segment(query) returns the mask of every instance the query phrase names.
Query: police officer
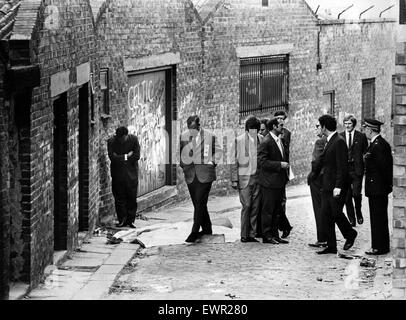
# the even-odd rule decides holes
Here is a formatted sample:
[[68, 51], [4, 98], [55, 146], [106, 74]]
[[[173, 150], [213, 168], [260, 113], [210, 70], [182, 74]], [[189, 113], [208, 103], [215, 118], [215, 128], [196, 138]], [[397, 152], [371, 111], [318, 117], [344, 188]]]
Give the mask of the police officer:
[[390, 246], [388, 220], [388, 194], [392, 193], [393, 167], [393, 160], [391, 148], [389, 144], [380, 134], [380, 128], [383, 123], [375, 119], [365, 118], [363, 128], [369, 142], [369, 146], [364, 156], [365, 168], [365, 194], [369, 200], [371, 232], [372, 246], [370, 250], [364, 253], [371, 255], [387, 254], [390, 250]]

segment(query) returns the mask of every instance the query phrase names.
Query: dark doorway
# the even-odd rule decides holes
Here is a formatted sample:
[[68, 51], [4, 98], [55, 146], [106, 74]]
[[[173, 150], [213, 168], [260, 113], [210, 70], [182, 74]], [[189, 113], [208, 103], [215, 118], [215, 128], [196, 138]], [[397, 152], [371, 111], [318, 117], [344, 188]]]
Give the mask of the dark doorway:
[[68, 135], [67, 128], [67, 94], [65, 92], [56, 99], [53, 104], [54, 118], [54, 250], [67, 250], [67, 237], [68, 215], [68, 195], [67, 162]]
[[89, 226], [89, 99], [88, 84], [84, 84], [79, 90], [79, 142], [79, 212], [79, 231], [83, 231], [88, 230]]

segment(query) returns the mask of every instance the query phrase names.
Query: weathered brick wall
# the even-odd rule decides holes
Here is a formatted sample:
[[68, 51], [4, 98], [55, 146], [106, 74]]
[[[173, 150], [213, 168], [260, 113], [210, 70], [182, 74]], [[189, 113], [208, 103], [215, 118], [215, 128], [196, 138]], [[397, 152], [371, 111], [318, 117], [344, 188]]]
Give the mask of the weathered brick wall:
[[0, 62], [0, 151], [0, 213], [1, 211], [0, 218], [0, 299], [8, 299], [9, 293], [9, 279], [10, 257], [10, 205], [9, 194], [8, 149], [8, 112], [5, 107], [4, 98], [5, 93], [3, 80], [5, 72], [4, 65]]
[[395, 31], [395, 21], [375, 20], [348, 21], [344, 23], [340, 21], [323, 21], [319, 23], [321, 33], [320, 60], [323, 68], [319, 71], [320, 85], [318, 89], [318, 97], [322, 95], [324, 91], [335, 90], [336, 116], [340, 125], [340, 130], [343, 130], [342, 121], [345, 114], [353, 113], [357, 119], [361, 120], [362, 102], [362, 79], [375, 78], [375, 117], [385, 123], [381, 134], [393, 145], [393, 128], [391, 124], [392, 77], [395, 73], [395, 54], [396, 50]]
[[[100, 132], [100, 181], [101, 216], [114, 214], [113, 199], [111, 194], [109, 161], [107, 155], [106, 141], [111, 136], [119, 125], [129, 125], [129, 112], [127, 104], [127, 95], [129, 87], [127, 74], [124, 70], [124, 59], [139, 58], [168, 53], [180, 53], [180, 62], [176, 67], [176, 75], [173, 80], [177, 82], [176, 93], [176, 98], [174, 102], [172, 118], [180, 121], [181, 126], [185, 125], [186, 117], [200, 109], [203, 103], [202, 76], [201, 40], [200, 36], [201, 26], [189, 1], [150, 0], [132, 1], [106, 1], [101, 7], [100, 14], [97, 19], [98, 40], [100, 44], [101, 63], [100, 67], [109, 68], [110, 84], [110, 118], [104, 120]], [[176, 154], [178, 147], [176, 124], [173, 124], [173, 153]], [[183, 175], [178, 168], [178, 187], [187, 188], [182, 184]]]
[[[209, 127], [215, 128], [232, 129], [236, 128], [240, 122], [242, 127], [245, 119], [239, 117], [240, 93], [239, 81], [240, 62], [235, 51], [237, 47], [252, 47], [265, 45], [272, 47], [275, 55], [278, 47], [292, 47], [285, 53], [289, 53], [289, 117], [285, 126], [292, 131], [291, 158], [295, 174], [299, 177], [307, 173], [309, 166], [309, 156], [311, 151], [313, 131], [308, 122], [298, 118], [297, 114], [315, 113], [316, 109], [313, 102], [317, 99], [318, 78], [316, 72], [316, 65], [317, 31], [316, 20], [305, 3], [301, 1], [269, 1], [269, 7], [262, 7], [262, 1], [251, 1], [231, 0], [224, 3], [208, 20], [204, 28], [204, 47], [206, 92], [204, 104], [204, 118]], [[229, 187], [229, 170], [227, 165], [220, 168], [220, 177], [217, 182], [219, 188]], [[272, 117], [273, 112], [258, 113], [259, 118]], [[307, 139], [301, 139], [307, 135]], [[259, 52], [257, 56], [263, 55]]]
[[[128, 124], [128, 111], [124, 111], [127, 75], [123, 70], [123, 61], [127, 58], [141, 58], [168, 52], [179, 52], [181, 57], [176, 71], [177, 93], [176, 97], [177, 117], [183, 129], [186, 117], [193, 113], [200, 114], [203, 127], [216, 132], [220, 136], [226, 134], [227, 130], [241, 129], [244, 121], [239, 114], [239, 58], [237, 54], [237, 47], [271, 46], [275, 52], [280, 48], [289, 48], [289, 117], [286, 125], [293, 133], [291, 148], [291, 161], [297, 178], [293, 182], [302, 181], [308, 173], [310, 156], [314, 141], [314, 123], [323, 112], [323, 91], [335, 90], [338, 115], [340, 122], [345, 113], [353, 112], [359, 117], [361, 108], [361, 79], [376, 76], [376, 113], [390, 124], [391, 78], [393, 74], [394, 39], [392, 33], [393, 23], [388, 21], [377, 23], [365, 22], [358, 24], [336, 23], [320, 25], [304, 1], [298, 0], [270, 1], [268, 7], [263, 7], [260, 0], [243, 0], [213, 1], [205, 2], [204, 7], [194, 8], [190, 1], [169, 2], [165, 1], [134, 2], [130, 1], [105, 2], [97, 19], [102, 66], [110, 68], [111, 82], [110, 96], [111, 118], [106, 121], [101, 132], [100, 155], [102, 215], [114, 212], [105, 142], [119, 124]], [[213, 185], [214, 193], [229, 193], [229, 167], [221, 164], [217, 169], [218, 179]], [[177, 167], [177, 182], [180, 198], [187, 197], [182, 170]], [[318, 33], [320, 29], [320, 59], [323, 68], [317, 72]], [[271, 113], [262, 113], [259, 117], [270, 117]], [[175, 143], [173, 150], [178, 151]], [[384, 134], [390, 136], [390, 132]]]
[[394, 298], [406, 298], [406, 178], [406, 86], [406, 43], [399, 43], [398, 46], [396, 64], [396, 77], [395, 84], [396, 104], [394, 123], [394, 143], [395, 147], [394, 164], [393, 212], [393, 238], [392, 242], [393, 262], [394, 269], [392, 279], [393, 290], [392, 291]]
[[[30, 163], [29, 180], [31, 188], [23, 191], [23, 210], [28, 218], [24, 231], [29, 247], [26, 251], [29, 259], [29, 263], [26, 268], [29, 273], [29, 280], [34, 286], [40, 279], [44, 268], [52, 262], [54, 249], [54, 200], [53, 127], [53, 98], [51, 94], [51, 77], [60, 72], [67, 71], [69, 75], [69, 82], [67, 86], [68, 142], [68, 194], [67, 249], [72, 250], [77, 244], [78, 220], [78, 143], [79, 121], [78, 94], [79, 89], [77, 85], [78, 78], [76, 67], [89, 62], [91, 71], [95, 74], [96, 85], [98, 81], [97, 50], [95, 41], [93, 17], [87, 0], [49, 0], [43, 1], [40, 7], [36, 6], [37, 2], [33, 0], [27, 0], [22, 3], [18, 17], [22, 22], [38, 14], [38, 21], [33, 31], [31, 63], [40, 65], [41, 84], [32, 91], [32, 99], [29, 138], [29, 147]], [[90, 229], [94, 228], [97, 221], [98, 199], [97, 191], [98, 187], [97, 155], [98, 141], [98, 123], [89, 130], [90, 196], [89, 211]], [[16, 24], [15, 33], [24, 32], [23, 23]], [[97, 115], [98, 95], [95, 99], [95, 114]]]

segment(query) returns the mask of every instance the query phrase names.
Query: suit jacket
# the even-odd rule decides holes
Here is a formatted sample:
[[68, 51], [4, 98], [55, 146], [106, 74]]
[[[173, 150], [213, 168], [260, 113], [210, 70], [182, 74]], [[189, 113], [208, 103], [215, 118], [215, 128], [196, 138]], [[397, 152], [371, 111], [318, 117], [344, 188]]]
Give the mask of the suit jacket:
[[392, 192], [393, 180], [393, 160], [391, 148], [388, 142], [382, 137], [378, 136], [368, 148], [364, 157], [365, 161], [365, 193], [366, 197], [387, 195]]
[[333, 191], [335, 187], [342, 189], [347, 187], [348, 183], [348, 149], [345, 140], [336, 132], [327, 143], [322, 154], [319, 162], [315, 163], [316, 167], [315, 170], [316, 176], [320, 174], [321, 171], [323, 171], [322, 178], [322, 189], [325, 191]]
[[[107, 141], [108, 153], [111, 163], [110, 167], [112, 179], [117, 181], [138, 182], [138, 161], [140, 158], [140, 145], [138, 139], [135, 135], [129, 134], [127, 142], [121, 143], [116, 139], [116, 136], [114, 136]], [[134, 152], [132, 156], [128, 157], [127, 161], [124, 160], [124, 154], [128, 154], [130, 151]]]
[[233, 158], [230, 166], [231, 182], [238, 182], [239, 189], [243, 189], [247, 187], [250, 183], [252, 184], [257, 182], [258, 171], [257, 160], [257, 149], [259, 145], [259, 140], [258, 136], [254, 141], [249, 138], [249, 133], [245, 132], [237, 137], [230, 147], [230, 154]]
[[[211, 132], [201, 129], [199, 133], [200, 135], [200, 140], [197, 146], [195, 142], [195, 137], [192, 136], [189, 130], [181, 134], [180, 147], [180, 165], [184, 172], [186, 183], [188, 184], [192, 183], [195, 177], [202, 183], [207, 183], [216, 180], [216, 171], [215, 167], [222, 157], [222, 149], [218, 142], [217, 137]], [[213, 164], [209, 164], [209, 162], [213, 162]]]
[[311, 171], [308, 176], [308, 184], [313, 181], [317, 180], [316, 183], [320, 185], [321, 185], [321, 175], [317, 176], [316, 178], [316, 173], [317, 167], [320, 162], [322, 158], [321, 157], [323, 153], [327, 140], [325, 136], [322, 137], [316, 140], [312, 154], [311, 169]]
[[258, 151], [259, 176], [258, 183], [262, 186], [269, 188], [284, 188], [288, 180], [288, 170], [282, 169], [281, 162], [289, 162], [289, 154], [285, 151], [283, 157], [278, 146], [273, 138], [269, 133], [265, 139], [260, 145]]
[[[365, 134], [357, 130], [353, 130], [353, 134], [352, 143], [351, 147], [349, 151], [349, 162], [354, 162], [354, 168], [356, 175], [360, 176], [364, 176], [364, 164], [363, 157], [366, 151], [368, 146], [368, 142]], [[345, 142], [346, 140], [345, 131], [344, 131], [339, 134], [344, 138]]]

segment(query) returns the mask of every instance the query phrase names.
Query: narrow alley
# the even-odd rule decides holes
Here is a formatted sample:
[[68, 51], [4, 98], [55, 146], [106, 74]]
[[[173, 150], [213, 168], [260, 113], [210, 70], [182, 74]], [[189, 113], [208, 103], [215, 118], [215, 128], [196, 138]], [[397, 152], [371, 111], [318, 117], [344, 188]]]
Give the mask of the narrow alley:
[[[323, 300], [370, 299], [389, 299], [391, 295], [392, 260], [390, 254], [371, 258], [363, 254], [369, 247], [369, 217], [367, 201], [363, 203], [365, 223], [357, 227], [358, 235], [354, 247], [347, 251], [341, 250], [344, 240], [337, 229], [339, 254], [319, 256], [307, 243], [314, 242], [315, 228], [310, 196], [306, 185], [287, 187], [288, 202], [287, 207], [288, 216], [294, 228], [288, 239], [291, 243], [275, 245], [259, 243], [240, 243], [239, 238], [231, 242], [224, 242], [224, 237], [214, 236], [198, 244], [176, 244], [178, 238], [187, 236], [191, 221], [192, 206], [189, 201], [154, 212], [146, 213], [143, 220], [135, 220], [138, 228], [149, 227], [155, 238], [167, 239], [168, 243], [175, 242], [171, 245], [161, 245], [143, 248], [138, 245], [124, 242], [108, 245], [105, 232], [95, 236], [68, 260], [52, 273], [43, 284], [29, 294], [25, 299], [95, 299], [168, 300], [189, 299], [193, 300], [220, 299], [230, 300], [307, 299]], [[240, 211], [238, 197], [210, 197], [209, 206], [216, 234], [216, 224], [232, 224], [238, 238]], [[154, 226], [171, 223], [180, 226], [179, 222], [185, 222], [185, 231], [168, 228], [154, 229]]]

